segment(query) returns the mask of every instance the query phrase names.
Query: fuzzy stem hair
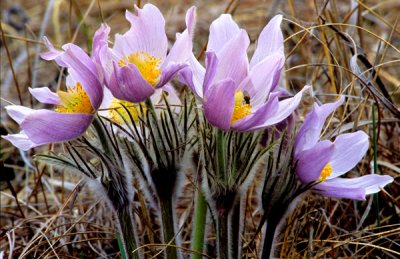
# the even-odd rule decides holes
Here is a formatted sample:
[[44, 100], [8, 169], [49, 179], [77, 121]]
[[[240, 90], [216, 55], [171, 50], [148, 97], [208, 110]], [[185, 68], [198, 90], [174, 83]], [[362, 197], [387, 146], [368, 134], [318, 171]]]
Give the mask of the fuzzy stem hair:
[[118, 224], [120, 235], [120, 236], [123, 246], [124, 251], [120, 251], [125, 253], [126, 258], [139, 259], [139, 256], [137, 252], [133, 253], [136, 249], [137, 248], [137, 244], [135, 235], [136, 231], [135, 227], [133, 223], [132, 207], [130, 206], [126, 206], [126, 207], [118, 209], [116, 212], [118, 220]]

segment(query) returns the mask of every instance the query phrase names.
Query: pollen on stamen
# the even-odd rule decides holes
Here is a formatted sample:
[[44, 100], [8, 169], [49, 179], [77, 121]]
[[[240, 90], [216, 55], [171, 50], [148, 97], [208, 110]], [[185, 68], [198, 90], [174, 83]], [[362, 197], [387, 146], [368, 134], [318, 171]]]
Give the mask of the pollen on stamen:
[[[143, 105], [139, 104], [131, 103], [127, 101], [121, 100], [114, 98], [111, 103], [108, 113], [111, 120], [117, 123], [122, 124], [126, 122], [130, 122], [131, 118], [136, 122], [138, 121], [140, 116], [142, 112], [145, 113], [147, 108]], [[139, 108], [142, 107], [142, 110]]]
[[245, 96], [243, 92], [241, 91], [236, 91], [235, 94], [235, 100], [234, 109], [231, 120], [231, 123], [233, 123], [251, 114], [252, 113], [251, 110], [252, 106], [250, 105], [250, 101], [249, 97]]
[[135, 65], [138, 69], [142, 76], [150, 85], [155, 86], [158, 82], [160, 78], [161, 72], [160, 66], [161, 62], [161, 59], [150, 55], [146, 52], [136, 52], [138, 53], [128, 55], [128, 56], [125, 55], [118, 63], [119, 66], [125, 66], [130, 63]]
[[57, 93], [62, 103], [55, 109], [56, 112], [63, 113], [81, 113], [90, 114], [94, 113], [94, 109], [92, 105], [89, 97], [86, 92], [82, 87], [81, 83], [77, 82], [75, 87], [68, 86], [66, 91], [58, 91]]
[[332, 167], [330, 163], [328, 163], [321, 172], [321, 173], [318, 180], [322, 182], [327, 180], [326, 179], [332, 174]]

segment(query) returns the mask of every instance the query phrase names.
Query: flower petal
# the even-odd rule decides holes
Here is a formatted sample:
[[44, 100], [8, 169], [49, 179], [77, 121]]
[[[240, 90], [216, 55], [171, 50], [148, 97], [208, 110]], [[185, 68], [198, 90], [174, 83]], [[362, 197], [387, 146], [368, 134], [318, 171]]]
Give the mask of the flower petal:
[[265, 103], [273, 86], [274, 80], [275, 77], [279, 77], [282, 68], [284, 64], [284, 56], [280, 54], [274, 54], [267, 57], [263, 60], [256, 64], [250, 71], [248, 76], [240, 84], [239, 88], [245, 91], [249, 94], [251, 102], [252, 107], [256, 107]]
[[206, 52], [205, 65], [206, 65], [205, 74], [203, 85], [203, 94], [207, 91], [209, 87], [212, 83], [217, 71], [219, 61], [215, 53], [213, 52]]
[[259, 107], [257, 109], [254, 113], [247, 116], [240, 120], [239, 120], [231, 125], [231, 128], [237, 131], [251, 131], [257, 129], [259, 129], [258, 125], [263, 125], [266, 120], [277, 112], [278, 108], [278, 95], [274, 93], [271, 93], [271, 94], [268, 101]]
[[272, 88], [271, 91], [273, 91], [279, 93], [279, 96], [282, 97], [291, 97], [291, 94], [285, 89], [281, 87], [277, 86], [274, 87], [276, 88]]
[[305, 184], [318, 180], [324, 167], [329, 163], [334, 152], [334, 144], [327, 140], [325, 140], [318, 143], [311, 148], [303, 151], [297, 154], [295, 158], [297, 162], [296, 169], [296, 173], [302, 183]]
[[235, 91], [235, 82], [230, 79], [222, 80], [211, 86], [205, 94], [203, 101], [204, 111], [205, 115], [208, 120], [212, 125], [221, 129], [225, 131], [229, 130], [231, 118], [233, 113], [235, 99], [234, 95]]
[[100, 81], [100, 77], [97, 69], [95, 64], [83, 50], [77, 46], [72, 44], [67, 44], [62, 47], [66, 50], [62, 58], [63, 62], [65, 62], [69, 68], [68, 71], [73, 78], [77, 81], [81, 83], [85, 91], [88, 95], [91, 101], [93, 108], [97, 110], [101, 104], [103, 96], [103, 87]]
[[107, 46], [102, 46], [98, 51], [98, 56], [95, 58], [99, 60], [95, 61], [101, 66], [101, 70], [103, 74], [105, 84], [108, 85], [110, 84], [111, 75], [114, 73], [114, 69], [113, 62], [119, 62], [120, 60], [115, 52]]
[[115, 98], [112, 94], [110, 90], [108, 88], [104, 88], [104, 96], [102, 102], [98, 111], [98, 114], [105, 117], [109, 117], [109, 110], [108, 110], [111, 105], [114, 98]]
[[14, 105], [9, 105], [5, 107], [5, 108], [9, 116], [19, 124], [21, 124], [24, 119], [30, 114], [35, 112], [36, 111], [32, 109], [24, 106]]
[[64, 52], [62, 51], [56, 50], [52, 44], [48, 39], [47, 37], [43, 37], [43, 39], [45, 43], [46, 47], [50, 50], [48, 52], [40, 53], [40, 57], [43, 59], [48, 60], [55, 60], [57, 64], [63, 67], [66, 67], [66, 64], [61, 60], [61, 56], [62, 56]]
[[[147, 4], [141, 9], [135, 6], [137, 12], [137, 16], [126, 10], [126, 18], [131, 24], [131, 28], [124, 35], [124, 39], [130, 47], [130, 53], [124, 53], [129, 54], [139, 52], [146, 52], [150, 55], [160, 58], [164, 61], [168, 47], [168, 43], [165, 31], [165, 21], [159, 9], [155, 6], [151, 4]], [[115, 48], [119, 48], [116, 40], [115, 44]]]
[[356, 166], [356, 165], [362, 158], [368, 150], [369, 144], [368, 135], [362, 131], [358, 131], [354, 133], [344, 134], [339, 135], [334, 142], [335, 148], [335, 152], [332, 158], [331, 163], [332, 169], [332, 173], [328, 179], [335, 178], [347, 172]]
[[169, 63], [167, 67], [162, 70], [161, 78], [155, 87], [155, 88], [159, 88], [163, 86], [171, 80], [179, 71], [188, 66], [188, 64], [182, 63], [177, 63], [171, 62], [173, 63]]
[[164, 105], [165, 107], [165, 101], [163, 97], [163, 93], [166, 97], [166, 99], [169, 105], [173, 111], [177, 113], [180, 111], [180, 107], [182, 104], [177, 93], [172, 85], [168, 83], [161, 89], [156, 89], [155, 93], [151, 96], [151, 99], [154, 105]]
[[101, 66], [101, 58], [102, 48], [107, 47], [108, 47], [108, 42], [107, 42], [109, 35], [110, 31], [110, 27], [106, 24], [101, 24], [100, 28], [96, 31], [93, 39], [92, 50], [92, 57], [97, 64]]
[[42, 103], [49, 104], [57, 105], [61, 103], [59, 96], [55, 93], [51, 91], [48, 87], [32, 88], [28, 87], [29, 91], [32, 95], [36, 99]]
[[207, 47], [207, 51], [219, 52], [225, 44], [234, 38], [239, 34], [240, 30], [239, 26], [234, 22], [230, 14], [221, 14], [220, 17], [213, 21], [210, 27], [210, 32], [209, 39]]
[[276, 124], [282, 121], [292, 114], [294, 111], [298, 106], [301, 100], [302, 96], [305, 91], [309, 89], [309, 86], [305, 86], [304, 88], [293, 97], [292, 98], [288, 98], [279, 102], [279, 104], [278, 111], [261, 125], [257, 126], [254, 130], [256, 129], [265, 128]]
[[144, 79], [139, 71], [135, 65], [130, 64], [123, 67], [119, 67], [114, 61], [115, 80], [110, 84], [109, 88], [112, 93], [116, 98], [134, 103], [136, 103], [144, 101], [152, 95], [155, 91], [153, 87]]
[[191, 89], [198, 97], [203, 98], [203, 85], [205, 74], [205, 68], [200, 64], [192, 53], [189, 59], [188, 60], [189, 66], [183, 69], [179, 72], [179, 81], [185, 84], [191, 88]]
[[127, 56], [133, 53], [136, 53], [144, 50], [137, 49], [139, 48], [137, 47], [131, 46], [129, 38], [126, 34], [122, 35], [117, 33], [116, 35], [115, 33], [115, 39], [112, 51], [117, 54], [119, 60], [123, 58], [123, 56]]
[[164, 91], [167, 93], [168, 97], [167, 99], [169, 104], [172, 105], [177, 106], [182, 104], [179, 97], [177, 92], [174, 87], [170, 84], [166, 84], [163, 88], [163, 92]]
[[94, 116], [93, 114], [65, 113], [59, 113], [48, 110], [43, 109], [39, 110], [36, 110], [25, 118], [20, 125], [24, 132], [32, 142], [38, 145], [41, 145], [49, 143], [66, 141], [74, 139], [82, 135], [90, 125]]
[[248, 66], [249, 66], [247, 54], [247, 49], [249, 45], [249, 38], [245, 30], [240, 30], [236, 37], [227, 43], [225, 45], [220, 51], [216, 52], [219, 61], [216, 73], [214, 80], [217, 81], [222, 80], [227, 78], [231, 78], [237, 85], [248, 75]]
[[325, 196], [337, 198], [345, 198], [357, 200], [365, 200], [365, 195], [372, 194], [378, 192], [388, 184], [393, 182], [393, 177], [386, 175], [381, 175], [371, 174], [360, 177], [354, 178], [335, 178], [319, 184], [312, 188], [319, 193]]
[[11, 134], [1, 137], [9, 141], [16, 147], [20, 149], [25, 151], [37, 146], [39, 146], [37, 144], [33, 143], [23, 131], [19, 132], [21, 133], [15, 134]]
[[256, 49], [250, 63], [250, 67], [252, 67], [262, 60], [266, 58], [266, 57], [275, 53], [282, 55], [284, 55], [283, 35], [280, 27], [282, 19], [282, 15], [275, 15], [270, 21], [264, 28], [260, 34], [258, 40]]
[[344, 102], [344, 96], [337, 101], [333, 103], [328, 103], [321, 106], [315, 104], [312, 112], [309, 113], [304, 120], [303, 124], [299, 130], [295, 140], [296, 144], [295, 150], [295, 154], [302, 150], [307, 149], [313, 146], [320, 138], [321, 131], [327, 117], [335, 110]]
[[162, 65], [162, 69], [166, 67], [170, 62], [181, 63], [188, 61], [192, 53], [193, 44], [192, 42], [194, 29], [196, 21], [196, 9], [193, 5], [187, 12], [186, 17], [186, 24], [187, 28], [181, 35], [177, 35], [177, 39], [167, 56], [165, 61]]

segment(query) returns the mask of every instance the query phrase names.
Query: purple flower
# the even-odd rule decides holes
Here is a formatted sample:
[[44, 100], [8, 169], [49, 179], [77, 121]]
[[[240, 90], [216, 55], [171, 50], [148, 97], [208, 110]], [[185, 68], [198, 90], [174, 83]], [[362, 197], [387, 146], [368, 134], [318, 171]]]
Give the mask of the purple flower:
[[329, 197], [346, 198], [358, 200], [365, 200], [366, 195], [377, 192], [386, 185], [392, 182], [393, 178], [389, 176], [372, 174], [360, 177], [352, 178], [338, 178], [342, 175], [354, 168], [368, 150], [369, 144], [368, 135], [362, 131], [351, 133], [338, 135], [334, 142], [327, 140], [320, 140], [320, 135], [325, 121], [330, 114], [345, 101], [343, 97], [337, 101], [320, 106], [315, 103], [313, 111], [308, 114], [296, 137], [295, 146], [296, 173], [302, 183], [307, 184], [316, 181], [321, 182], [312, 187], [314, 191]]
[[[109, 119], [123, 127], [127, 129], [125, 123], [126, 122], [130, 122], [131, 118], [133, 119], [135, 123], [139, 122], [139, 118], [144, 115], [141, 113], [141, 109], [145, 114], [147, 108], [144, 102], [140, 103], [133, 103], [115, 98], [112, 94], [108, 89], [104, 89], [104, 98], [99, 110], [99, 115], [103, 116]], [[173, 108], [178, 112], [181, 105], [181, 102], [177, 93], [174, 88], [171, 84], [167, 83], [164, 87], [160, 89], [156, 89], [155, 93], [150, 97], [152, 103], [156, 106], [162, 105], [166, 106], [162, 95], [166, 94], [169, 105], [177, 108]]]
[[56, 51], [49, 41], [45, 39], [47, 45], [50, 51], [42, 54], [42, 58], [49, 60], [54, 59], [59, 65], [67, 68], [69, 73], [66, 79], [67, 91], [58, 91], [56, 94], [46, 87], [29, 89], [31, 93], [38, 101], [48, 104], [52, 104], [56, 106], [55, 110], [45, 110], [47, 109], [34, 110], [23, 106], [11, 105], [6, 107], [8, 114], [19, 124], [22, 129], [20, 133], [3, 136], [3, 138], [8, 140], [15, 146], [23, 150], [27, 150], [34, 147], [50, 143], [66, 141], [74, 139], [78, 137], [84, 133], [91, 123], [95, 113], [101, 104], [103, 96], [103, 88], [99, 80], [99, 75], [95, 64], [85, 52], [74, 44], [67, 44], [63, 46], [64, 51]]
[[96, 33], [94, 39], [93, 53], [92, 54], [97, 64], [102, 67], [105, 83], [115, 97], [119, 99], [135, 103], [144, 101], [154, 93], [156, 88], [160, 88], [172, 79], [175, 74], [188, 65], [187, 61], [192, 51], [192, 40], [194, 28], [196, 20], [196, 10], [193, 6], [187, 11], [186, 18], [187, 29], [181, 34], [177, 34], [177, 39], [167, 55], [168, 43], [167, 37], [165, 31], [165, 22], [161, 13], [158, 8], [151, 4], [145, 4], [142, 10], [136, 6], [137, 16], [126, 10], [126, 18], [131, 24], [131, 28], [124, 35], [116, 34], [114, 47], [109, 49], [107, 41], [110, 29], [107, 25], [102, 25]]
[[180, 75], [180, 79], [189, 86], [198, 97], [202, 98], [206, 117], [211, 124], [225, 131], [232, 129], [238, 131], [252, 131], [268, 127], [285, 119], [297, 108], [303, 93], [309, 87], [305, 88], [293, 97], [280, 101], [280, 92], [276, 91], [280, 73], [285, 61], [283, 41], [283, 37], [280, 27], [282, 15], [275, 16], [267, 25], [260, 34], [255, 52], [249, 63], [247, 55], [247, 49], [249, 45], [249, 39], [246, 31], [239, 28], [230, 15], [223, 14], [211, 24], [205, 63], [206, 69], [192, 56], [190, 60], [190, 67], [183, 70]]

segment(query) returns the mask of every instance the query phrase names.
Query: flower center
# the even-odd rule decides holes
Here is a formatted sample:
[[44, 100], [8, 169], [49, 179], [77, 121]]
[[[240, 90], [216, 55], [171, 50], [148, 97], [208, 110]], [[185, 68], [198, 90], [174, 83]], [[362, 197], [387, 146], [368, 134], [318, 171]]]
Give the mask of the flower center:
[[[123, 124], [127, 122], [131, 121], [131, 117], [136, 123], [139, 119], [139, 116], [143, 113], [140, 111], [146, 112], [146, 107], [143, 105], [139, 103], [137, 104], [122, 100], [121, 100], [114, 98], [111, 103], [109, 107], [109, 116], [111, 120], [117, 123]], [[141, 111], [140, 107], [141, 105], [142, 109]]]
[[246, 97], [242, 91], [236, 91], [235, 94], [235, 100], [234, 109], [231, 120], [231, 123], [233, 123], [251, 114], [252, 113], [251, 110], [250, 99], [247, 95]]
[[328, 163], [321, 172], [321, 173], [318, 180], [322, 182], [326, 181], [327, 177], [329, 177], [332, 173], [332, 168], [330, 163]]
[[55, 109], [56, 112], [63, 113], [81, 113], [90, 114], [94, 113], [94, 109], [92, 105], [89, 97], [83, 88], [81, 83], [77, 82], [75, 87], [70, 87], [72, 86], [67, 87], [67, 91], [58, 91], [57, 93], [62, 103]]
[[128, 55], [127, 57], [126, 55], [117, 63], [121, 67], [126, 66], [128, 63], [133, 64], [137, 67], [142, 76], [150, 85], [155, 86], [158, 82], [160, 78], [161, 72], [160, 68], [161, 59], [150, 55], [146, 52], [136, 52], [138, 53]]

